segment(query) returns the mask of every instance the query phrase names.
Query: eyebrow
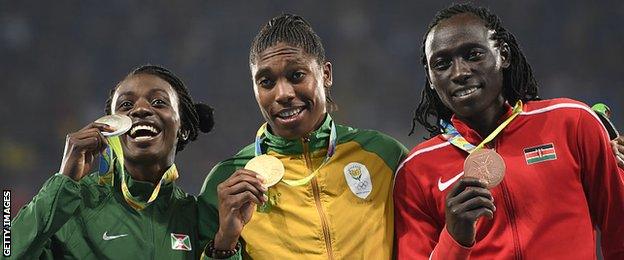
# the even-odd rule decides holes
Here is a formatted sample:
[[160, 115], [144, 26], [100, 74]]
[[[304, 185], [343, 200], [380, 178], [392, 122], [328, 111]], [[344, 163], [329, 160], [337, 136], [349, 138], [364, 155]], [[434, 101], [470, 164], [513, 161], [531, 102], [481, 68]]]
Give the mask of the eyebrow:
[[[271, 73], [271, 67], [269, 66], [264, 66], [266, 67], [259, 68], [257, 72], [255, 74], [253, 79], [257, 80], [261, 77]], [[300, 59], [288, 59], [287, 61], [286, 68], [289, 68], [294, 66], [298, 66], [307, 67], [307, 63], [300, 61]]]
[[[165, 94], [166, 98], [168, 99], [172, 98], [167, 94], [169, 94], [168, 92], [162, 89], [153, 88], [147, 93], [149, 94], [160, 93]], [[118, 103], [121, 98], [121, 97], [130, 96], [136, 96], [136, 93], [133, 91], [126, 91], [128, 92], [123, 92], [118, 95], [117, 101]]]
[[476, 47], [485, 49], [488, 47], [478, 43], [472, 42], [468, 42], [461, 45], [443, 49], [437, 51], [432, 54], [430, 60], [433, 60], [441, 56], [448, 55], [448, 54], [454, 52], [451, 50], [458, 50], [463, 51], [467, 49], [471, 49]]

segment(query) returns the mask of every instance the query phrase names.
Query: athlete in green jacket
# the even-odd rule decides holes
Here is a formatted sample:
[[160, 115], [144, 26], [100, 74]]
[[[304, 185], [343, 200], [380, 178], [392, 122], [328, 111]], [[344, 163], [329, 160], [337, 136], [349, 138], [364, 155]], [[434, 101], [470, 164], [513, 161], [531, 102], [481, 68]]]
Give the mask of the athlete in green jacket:
[[[123, 163], [126, 174], [122, 171], [121, 160], [112, 160], [114, 167], [104, 167], [108, 161], [101, 162], [101, 172], [88, 175], [98, 155], [104, 151], [111, 158], [107, 143], [114, 148], [113, 139], [105, 139], [101, 132], [111, 132], [117, 130], [105, 124], [92, 123], [80, 130], [67, 136], [64, 156], [59, 173], [52, 176], [31, 202], [21, 209], [11, 225], [14, 231], [12, 257], [20, 259], [196, 259], [200, 257], [202, 243], [198, 240], [196, 199], [182, 191], [175, 183], [177, 172], [174, 162], [175, 154], [183, 149], [187, 143], [197, 138], [198, 131], [207, 132], [213, 127], [212, 110], [206, 105], [194, 104], [183, 82], [171, 72], [161, 67], [146, 65], [136, 69], [114, 88], [106, 106], [106, 114], [122, 114], [131, 118], [132, 125], [129, 131], [117, 139], [124, 153]], [[121, 187], [128, 187], [124, 193]]]

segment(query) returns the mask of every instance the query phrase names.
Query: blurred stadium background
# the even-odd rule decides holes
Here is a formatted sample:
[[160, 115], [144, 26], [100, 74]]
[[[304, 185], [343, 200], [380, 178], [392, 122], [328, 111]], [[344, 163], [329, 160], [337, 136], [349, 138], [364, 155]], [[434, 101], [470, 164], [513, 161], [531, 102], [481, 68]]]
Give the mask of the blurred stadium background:
[[[333, 116], [338, 122], [361, 128], [377, 129], [399, 139], [410, 149], [426, 136], [422, 128], [408, 138], [413, 110], [418, 102], [424, 77], [420, 61], [422, 35], [436, 11], [448, 5], [448, 1], [180, 1], [131, 1], [123, 0], [101, 1], [20, 1], [0, 0], [0, 68], [2, 94], [0, 100], [0, 186], [13, 190], [13, 214], [37, 192], [47, 178], [59, 170], [65, 136], [103, 115], [108, 92], [132, 67], [147, 63], [165, 65], [184, 79], [196, 100], [212, 105], [216, 111], [216, 128], [212, 133], [202, 136], [178, 155], [177, 164], [181, 172], [180, 182], [187, 192], [197, 195], [206, 174], [214, 165], [253, 141], [255, 132], [262, 120], [253, 95], [248, 64], [248, 49], [252, 39], [261, 26], [274, 16], [284, 12], [291, 12], [305, 16], [323, 39], [328, 57], [334, 64], [334, 82], [333, 95], [340, 108]], [[522, 1], [480, 1], [475, 3], [489, 7], [502, 18], [505, 26], [515, 34], [539, 81], [542, 98], [571, 97], [588, 103], [603, 102], [612, 107], [614, 123], [624, 130], [624, 44], [624, 1], [526, 0]]]

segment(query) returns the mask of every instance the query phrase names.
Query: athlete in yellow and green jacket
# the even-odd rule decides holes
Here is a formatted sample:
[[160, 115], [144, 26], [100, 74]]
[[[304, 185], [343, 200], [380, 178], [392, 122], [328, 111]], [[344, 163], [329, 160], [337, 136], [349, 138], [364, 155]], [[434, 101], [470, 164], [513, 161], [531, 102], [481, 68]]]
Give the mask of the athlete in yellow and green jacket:
[[[327, 111], [333, 104], [328, 92], [332, 84], [331, 63], [326, 61], [320, 39], [305, 20], [296, 15], [280, 15], [263, 27], [252, 44], [250, 62], [255, 96], [267, 125], [258, 131], [255, 143], [244, 148], [237, 154], [214, 167], [207, 177], [198, 200], [200, 239], [210, 241], [204, 251], [204, 256], [216, 258], [295, 259], [391, 259], [393, 252], [393, 214], [392, 191], [394, 171], [408, 152], [399, 142], [376, 131], [362, 130], [335, 124]], [[253, 171], [242, 169], [249, 160], [260, 154], [273, 155], [283, 163], [285, 171], [282, 181], [267, 189], [263, 185], [262, 178]], [[287, 180], [300, 180], [298, 184], [287, 184]], [[307, 182], [307, 176], [314, 176]]]
[[[392, 254], [393, 232], [393, 216], [392, 187], [394, 172], [407, 151], [399, 142], [376, 131], [355, 129], [347, 126], [336, 125], [337, 141], [336, 152], [307, 185], [292, 187], [282, 181], [268, 190], [270, 208], [257, 210], [242, 232], [243, 254], [258, 259], [291, 259], [295, 257], [303, 259], [364, 259], [389, 259]], [[284, 179], [301, 179], [320, 166], [325, 157], [329, 139], [331, 118], [329, 114], [320, 128], [304, 139], [290, 140], [268, 133], [263, 144], [263, 151], [280, 159], [285, 167]], [[254, 157], [254, 144], [246, 147], [233, 157], [218, 164], [208, 175], [200, 196], [200, 228], [208, 228], [208, 232], [212, 238], [218, 229], [218, 222], [209, 220], [218, 218], [217, 186]]]

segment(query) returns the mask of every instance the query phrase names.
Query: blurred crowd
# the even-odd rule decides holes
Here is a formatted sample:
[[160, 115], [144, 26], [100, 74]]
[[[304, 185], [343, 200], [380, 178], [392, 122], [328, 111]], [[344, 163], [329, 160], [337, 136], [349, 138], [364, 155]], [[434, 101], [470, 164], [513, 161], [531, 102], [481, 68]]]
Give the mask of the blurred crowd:
[[[46, 179], [59, 170], [65, 136], [103, 115], [110, 89], [135, 66], [147, 63], [163, 65], [177, 73], [186, 83], [194, 99], [215, 107], [216, 128], [213, 132], [202, 136], [179, 154], [177, 164], [181, 174], [180, 182], [186, 191], [197, 195], [206, 174], [215, 163], [237, 153], [236, 149], [252, 142], [256, 131], [262, 120], [254, 98], [248, 64], [249, 45], [260, 27], [272, 17], [281, 13], [296, 13], [306, 18], [324, 41], [327, 57], [333, 63], [334, 75], [333, 96], [339, 107], [333, 116], [338, 122], [362, 128], [377, 129], [399, 139], [410, 149], [427, 135], [420, 126], [412, 136], [406, 136], [410, 129], [413, 110], [419, 101], [424, 75], [420, 61], [422, 36], [436, 11], [448, 5], [447, 1], [178, 1], [20, 1], [0, 0], [0, 69], [2, 93], [0, 100], [0, 187], [12, 190], [14, 213], [38, 191]], [[624, 131], [624, 82], [623, 78], [624, 2], [616, 1], [477, 1], [476, 4], [488, 6], [501, 17], [506, 27], [515, 34], [536, 75], [543, 98], [570, 97], [592, 104], [600, 101], [612, 107], [614, 123]]]

